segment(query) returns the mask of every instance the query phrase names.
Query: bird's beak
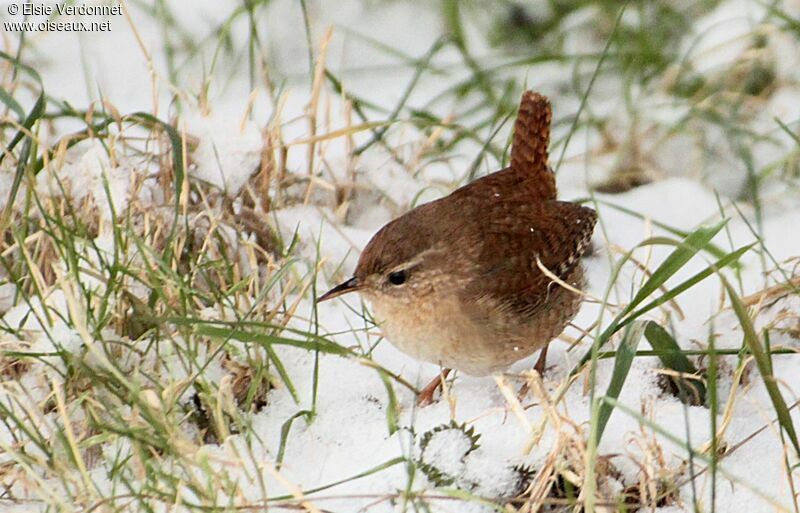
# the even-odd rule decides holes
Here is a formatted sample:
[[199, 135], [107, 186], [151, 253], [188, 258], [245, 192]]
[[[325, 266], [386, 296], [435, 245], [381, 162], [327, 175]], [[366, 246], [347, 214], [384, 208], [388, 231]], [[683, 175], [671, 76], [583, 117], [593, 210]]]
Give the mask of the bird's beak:
[[318, 298], [317, 299], [317, 303], [334, 298], [347, 293], [359, 290], [361, 286], [355, 276], [345, 282], [336, 286]]

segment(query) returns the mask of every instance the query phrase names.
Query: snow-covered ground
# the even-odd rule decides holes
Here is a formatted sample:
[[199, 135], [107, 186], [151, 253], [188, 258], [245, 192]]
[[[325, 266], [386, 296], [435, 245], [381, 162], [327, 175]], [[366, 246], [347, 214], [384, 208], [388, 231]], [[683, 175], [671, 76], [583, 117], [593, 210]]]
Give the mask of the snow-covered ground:
[[[535, 357], [518, 362], [503, 377], [475, 378], [457, 374], [443, 400], [420, 410], [407, 383], [420, 388], [440, 369], [414, 360], [379, 338], [379, 330], [365, 321], [362, 302], [353, 295], [314, 307], [311, 287], [287, 288], [288, 299], [271, 290], [265, 308], [291, 309], [288, 327], [324, 336], [364, 357], [344, 357], [275, 345], [297, 394], [281, 383], [268, 392], [266, 406], [243, 416], [247, 429], [205, 445], [189, 415], [180, 421], [189, 458], [225, 486], [215, 505], [235, 509], [269, 499], [313, 511], [411, 511], [427, 502], [431, 511], [486, 511], [557, 477], [583, 487], [591, 410], [587, 371], [571, 382], [568, 375], [592, 343], [573, 327], [551, 345], [548, 371], [520, 407], [512, 398]], [[229, 31], [239, 62], [215, 62], [212, 44], [176, 64], [178, 84], [170, 84], [163, 39], [172, 26], [159, 24], [136, 2], [125, 16], [114, 16], [110, 34], [32, 33], [22, 60], [36, 69], [49, 96], [83, 109], [101, 97], [123, 114], [144, 111], [173, 122], [188, 138], [188, 179], [230, 199], [237, 215], [250, 206], [241, 198], [258, 188], [251, 179], [264, 161], [266, 134], [279, 134], [287, 150], [280, 160], [289, 178], [297, 177], [267, 214], [264, 202], [251, 207], [291, 247], [294, 260], [285, 278], [326, 290], [350, 275], [360, 252], [376, 229], [411, 206], [446, 194], [463, 179], [483, 141], [464, 141], [443, 158], [423, 158], [436, 137], [402, 121], [386, 138], [399, 159], [377, 144], [356, 158], [351, 151], [371, 138], [345, 99], [325, 84], [315, 96], [309, 76], [308, 49], [299, 2], [273, 1], [263, 15], [268, 52], [283, 91], [277, 103], [263, 85], [253, 86], [246, 71], [247, 17], [239, 17]], [[800, 194], [782, 170], [796, 168], [800, 89], [798, 36], [761, 2], [726, 0], [694, 23], [681, 48], [694, 70], [708, 78], [732, 75], [734, 63], [762, 58], [775, 65], [772, 91], [737, 102], [742, 129], [759, 135], [747, 149], [734, 144], [734, 128], [701, 115], [725, 109], [729, 94], [719, 93], [700, 105], [668, 95], [668, 77], [621, 94], [624, 78], [603, 73], [596, 82], [583, 114], [604, 120], [604, 127], [583, 125], [573, 135], [557, 174], [561, 199], [592, 198], [601, 218], [587, 265], [589, 295], [604, 298], [618, 258], [652, 236], [679, 238], [662, 227], [685, 231], [731, 218], [713, 242], [725, 252], [759, 241], [727, 276], [752, 307], [756, 329], [768, 331], [771, 348], [800, 349], [800, 301], [797, 294], [772, 293], [761, 302], [752, 295], [791, 277], [800, 257]], [[776, 414], [757, 368], [735, 354], [719, 357], [717, 428], [722, 455], [713, 473], [707, 459], [712, 427], [709, 405], [687, 406], [665, 389], [658, 357], [635, 357], [615, 410], [598, 447], [598, 507], [611, 512], [622, 490], [661, 512], [713, 510], [730, 512], [797, 511], [798, 454], [774, 421]], [[329, 25], [333, 30], [326, 61], [348, 92], [392, 111], [415, 70], [367, 40], [373, 39], [415, 59], [425, 54], [443, 31], [437, 8], [409, 2], [308, 2], [314, 53], [320, 55]], [[156, 216], [170, 210], [158, 164], [130, 149], [93, 141], [80, 142], [23, 187], [42, 198], [66, 197], [76, 210], [92, 204], [99, 219], [93, 245], [109, 256], [119, 243], [109, 225], [131, 204]], [[25, 453], [39, 454], [7, 414], [20, 411], [18, 384], [32, 404], [59, 403], [65, 368], [45, 357], [31, 359], [15, 378], [0, 385], [0, 491], [0, 510], [25, 511], [59, 503], [58, 468], [27, 460]], [[93, 336], [80, 326], [66, 264], [56, 257], [35, 281], [49, 284], [43, 300], [19, 296], [8, 269], [0, 270], [0, 350], [33, 353], [60, 350], [88, 354], [98, 366], [107, 357], [88, 349]], [[713, 275], [647, 316], [668, 328], [685, 350], [704, 350], [713, 335], [717, 351], [743, 347], [743, 328]], [[208, 209], [185, 214], [198, 232], [221, 224], [222, 242], [197, 238], [210, 249], [238, 260], [245, 274], [270, 274], [254, 247], [257, 229], [240, 229], [226, 222], [221, 205], [193, 190], [188, 202]], [[543, 64], [519, 71], [521, 81], [551, 97], [554, 111], [554, 165], [580, 102], [580, 94], [565, 91], [575, 67], [572, 62]], [[69, 471], [91, 482], [98, 499], [131, 491], [120, 483], [119, 465], [128, 466], [136, 479], [145, 479], [130, 441], [108, 434], [92, 466]], [[161, 354], [162, 368], [142, 356], [140, 366], [152, 365], [162, 391], [153, 404], [191, 405], [193, 389], [180, 388], [191, 375], [176, 348], [186, 334], [173, 332]], [[178, 5], [171, 42], [184, 30], [196, 38], [208, 37], [240, 3], [203, 1]], [[451, 47], [433, 61], [448, 72], [422, 78], [408, 104], [420, 108], [470, 73]], [[199, 351], [201, 379], [222, 396], [235, 373], [211, 347]], [[790, 407], [800, 398], [797, 354], [778, 354], [771, 363], [780, 390]], [[565, 45], [572, 53], [596, 51], [589, 8], [571, 14]], [[632, 160], [632, 156], [651, 182], [617, 194], [590, 191]], [[612, 288], [609, 303], [627, 303], [646, 277], [637, 265], [627, 264]], [[47, 408], [37, 426], [45, 433], [64, 433], [64, 417], [80, 427], [85, 415], [79, 406], [66, 415], [58, 405]], [[585, 302], [573, 324], [595, 336], [612, 319], [597, 303]], [[505, 58], [479, 38], [480, 23], [466, 24], [472, 52], [484, 64]], [[667, 244], [636, 248], [632, 256], [652, 270], [675, 248]], [[430, 106], [437, 115], [460, 123], [466, 107], [453, 96]], [[708, 266], [714, 257], [700, 252], [667, 283], [672, 287]], [[206, 319], [234, 320], [251, 305], [212, 304], [204, 310]], [[16, 169], [8, 159], [0, 168], [0, 207], [6, 203]], [[42, 138], [48, 145], [83, 125], [74, 120], [60, 120]], [[597, 363], [597, 394], [603, 394], [612, 375], [613, 358]], [[747, 165], [758, 174], [758, 209], [751, 199]], [[800, 3], [787, 1], [780, 11], [798, 23]], [[86, 271], [78, 279], [102, 291], [106, 281]], [[176, 504], [207, 500], [188, 486]], [[133, 282], [129, 292], [145, 303], [150, 291]], [[5, 52], [11, 54], [18, 34], [5, 32]], [[500, 166], [490, 158], [478, 168], [481, 175]], [[636, 24], [636, 11], [630, 8], [621, 23]], [[766, 41], [755, 50], [750, 43], [756, 32]], [[109, 332], [102, 337], [128, 341], [124, 334]], [[691, 357], [698, 367], [707, 368], [708, 358]], [[183, 100], [179, 109], [170, 101], [176, 90]], [[165, 458], [166, 474], [180, 465]], [[207, 97], [194, 96], [208, 80]]]

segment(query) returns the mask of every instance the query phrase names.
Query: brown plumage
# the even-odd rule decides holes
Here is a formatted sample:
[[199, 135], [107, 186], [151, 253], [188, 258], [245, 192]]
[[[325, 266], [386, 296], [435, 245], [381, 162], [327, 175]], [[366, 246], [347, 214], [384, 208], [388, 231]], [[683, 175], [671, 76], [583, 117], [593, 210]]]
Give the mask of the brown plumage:
[[320, 301], [357, 289], [372, 304], [373, 314], [387, 339], [402, 350], [417, 358], [478, 375], [495, 372], [541, 348], [560, 333], [577, 312], [582, 298], [552, 281], [537, 265], [537, 260], [559, 278], [580, 288], [585, 284], [580, 259], [590, 241], [597, 215], [591, 208], [556, 200], [555, 178], [548, 164], [550, 105], [544, 96], [531, 92], [524, 93], [515, 127], [509, 167], [465, 185], [444, 198], [419, 206], [381, 228], [362, 252], [353, 278], [321, 297]]

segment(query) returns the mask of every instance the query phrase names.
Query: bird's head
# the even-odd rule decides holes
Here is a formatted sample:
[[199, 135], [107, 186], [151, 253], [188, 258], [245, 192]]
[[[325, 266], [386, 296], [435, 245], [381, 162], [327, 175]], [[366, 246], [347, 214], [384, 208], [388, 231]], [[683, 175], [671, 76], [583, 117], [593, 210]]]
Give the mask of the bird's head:
[[419, 216], [413, 211], [389, 223], [374, 235], [361, 254], [354, 275], [349, 279], [333, 288], [318, 298], [318, 302], [328, 300], [350, 292], [358, 291], [371, 301], [390, 299], [409, 302], [419, 295], [428, 293], [436, 287], [446, 267], [440, 240], [438, 245], [428, 224], [420, 222]]

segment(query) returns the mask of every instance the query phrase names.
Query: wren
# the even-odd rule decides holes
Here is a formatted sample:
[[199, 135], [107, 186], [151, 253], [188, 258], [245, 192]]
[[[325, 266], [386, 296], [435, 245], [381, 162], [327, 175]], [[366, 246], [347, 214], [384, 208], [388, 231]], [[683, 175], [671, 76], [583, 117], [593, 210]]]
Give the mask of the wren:
[[[595, 210], [574, 203], [557, 200], [555, 176], [548, 164], [551, 110], [547, 97], [527, 90], [523, 95], [514, 129], [509, 166], [463, 186], [446, 197], [421, 205], [388, 223], [374, 235], [361, 254], [353, 277], [318, 298], [321, 302], [357, 290], [370, 304], [374, 318], [386, 339], [413, 358], [441, 365], [444, 377], [453, 368], [475, 377], [495, 373], [541, 349], [537, 370], [544, 371], [547, 344], [562, 332], [579, 310], [582, 297], [542, 271], [541, 266], [575, 289], [584, 288], [585, 280], [581, 258], [590, 243], [596, 220]], [[418, 403], [428, 404], [442, 379], [436, 378], [419, 394]]]

